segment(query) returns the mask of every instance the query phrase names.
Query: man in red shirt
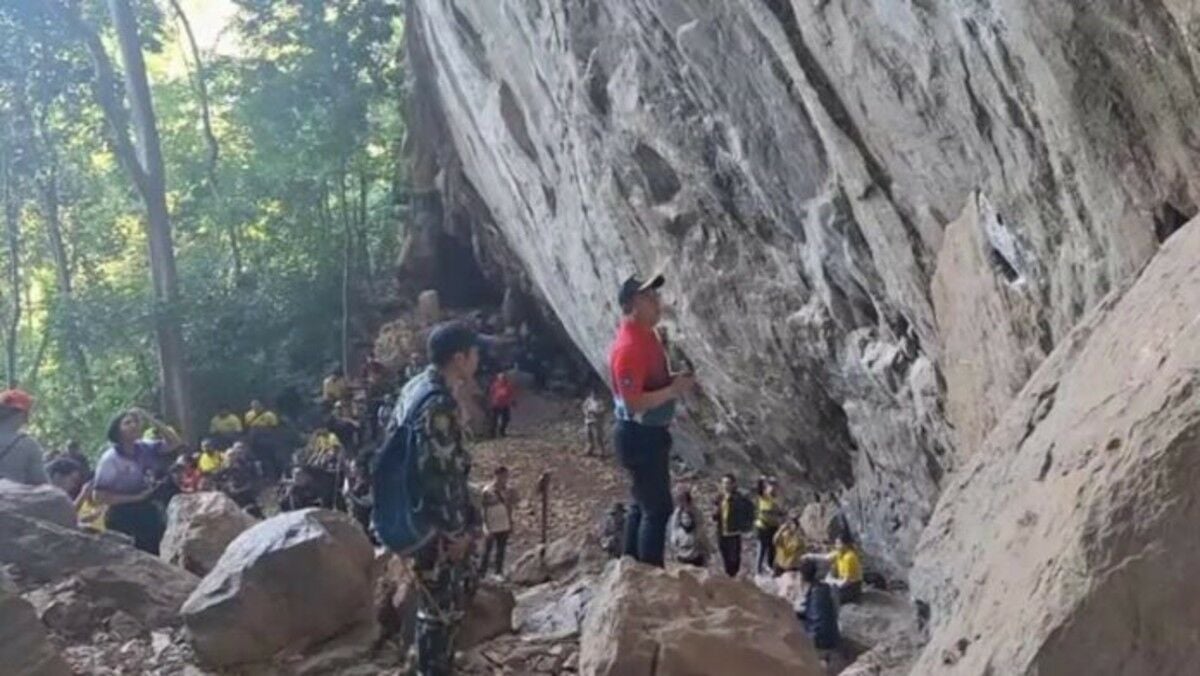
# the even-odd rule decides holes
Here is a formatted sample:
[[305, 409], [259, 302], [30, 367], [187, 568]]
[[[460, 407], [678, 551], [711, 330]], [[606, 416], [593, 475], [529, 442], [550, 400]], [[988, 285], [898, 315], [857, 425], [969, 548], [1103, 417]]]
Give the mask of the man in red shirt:
[[516, 399], [516, 393], [513, 384], [505, 372], [500, 372], [493, 381], [489, 393], [489, 403], [491, 411], [491, 423], [492, 436], [505, 437], [511, 418], [511, 411]]
[[661, 307], [658, 292], [665, 280], [662, 275], [656, 275], [646, 282], [632, 276], [621, 284], [618, 299], [624, 315], [610, 353], [610, 375], [614, 394], [615, 446], [618, 459], [630, 474], [633, 503], [626, 518], [625, 553], [644, 563], [663, 566], [666, 524], [673, 508], [669, 474], [670, 424], [674, 416], [676, 402], [695, 385], [692, 374], [673, 375], [669, 372], [666, 355], [655, 329], [661, 317]]

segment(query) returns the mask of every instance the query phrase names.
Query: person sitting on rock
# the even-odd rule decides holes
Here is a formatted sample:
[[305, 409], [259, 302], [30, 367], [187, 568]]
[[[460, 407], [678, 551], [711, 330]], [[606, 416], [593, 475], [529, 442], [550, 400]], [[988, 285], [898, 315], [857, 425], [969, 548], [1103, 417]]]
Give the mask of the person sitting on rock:
[[775, 479], [764, 477], [759, 482], [755, 504], [756, 511], [754, 529], [758, 545], [756, 567], [756, 573], [760, 575], [774, 573], [773, 566], [775, 555], [774, 539], [784, 515], [777, 494], [777, 483]]
[[671, 549], [677, 562], [702, 568], [706, 567], [709, 558], [710, 546], [700, 514], [693, 500], [690, 490], [684, 488], [679, 491], [675, 501], [676, 507], [668, 523], [668, 530]]
[[65, 457], [60, 456], [47, 464], [45, 469], [51, 485], [59, 489], [74, 501], [79, 495], [85, 482], [85, 478], [82, 469], [73, 461]]
[[200, 452], [197, 461], [197, 467], [202, 475], [211, 475], [217, 472], [224, 466], [225, 456], [216, 446], [213, 439], [207, 437], [201, 440]]
[[504, 562], [507, 545], [512, 529], [513, 513], [518, 501], [516, 493], [508, 484], [509, 470], [504, 466], [499, 466], [495, 469], [493, 480], [483, 490], [481, 495], [483, 528], [485, 539], [481, 573], [486, 573], [494, 550], [494, 573], [498, 578], [503, 576]]
[[815, 558], [827, 560], [830, 564], [831, 568], [827, 581], [837, 590], [839, 603], [854, 603], [861, 597], [863, 585], [863, 573], [860, 559], [850, 535], [844, 531], [836, 536], [834, 550], [826, 554], [806, 558], [810, 559]]
[[800, 522], [799, 516], [794, 515], [782, 524], [776, 533], [773, 541], [775, 553], [774, 563], [776, 571], [781, 573], [798, 570], [801, 565], [807, 545]]
[[725, 474], [721, 482], [721, 491], [716, 503], [716, 509], [712, 519], [717, 523], [718, 539], [718, 548], [722, 558], [726, 574], [730, 577], [736, 577], [740, 571], [741, 563], [742, 536], [752, 528], [754, 516], [754, 504], [738, 490], [736, 479], [732, 474]]
[[806, 633], [812, 640], [824, 664], [828, 665], [839, 647], [841, 638], [838, 622], [838, 611], [831, 586], [819, 578], [817, 562], [812, 559], [804, 559], [800, 566], [804, 603], [803, 610], [797, 613]]

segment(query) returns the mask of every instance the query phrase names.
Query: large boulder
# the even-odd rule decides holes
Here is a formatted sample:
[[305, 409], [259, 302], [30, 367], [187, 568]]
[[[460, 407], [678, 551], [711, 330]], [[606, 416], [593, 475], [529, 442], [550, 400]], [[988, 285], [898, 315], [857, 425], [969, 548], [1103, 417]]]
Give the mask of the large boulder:
[[256, 520], [241, 509], [224, 493], [214, 491], [191, 494], [179, 494], [172, 499], [167, 510], [167, 527], [160, 548], [160, 555], [163, 560], [181, 567], [195, 574], [203, 576], [213, 568], [229, 543], [245, 530], [255, 524]]
[[517, 631], [523, 635], [560, 636], [579, 635], [588, 604], [592, 599], [597, 582], [596, 578], [589, 576], [570, 583], [550, 582], [521, 591], [516, 598], [516, 605], [513, 612], [513, 622]]
[[74, 528], [65, 528], [49, 522], [26, 518], [16, 514], [0, 511], [0, 566], [10, 566], [24, 592], [49, 587], [55, 592], [50, 597], [59, 598], [62, 592], [84, 600], [102, 615], [123, 610], [148, 628], [177, 623], [179, 607], [196, 586], [199, 578], [121, 542]]
[[463, 623], [456, 636], [456, 647], [460, 650], [465, 650], [498, 636], [512, 632], [513, 616], [515, 601], [512, 590], [485, 582], [478, 587], [466, 611]]
[[788, 603], [758, 590], [752, 584], [700, 571], [686, 570], [664, 571], [623, 558], [608, 565], [588, 607], [581, 631], [580, 673], [600, 675], [714, 676], [732, 674], [791, 674], [797, 676], [817, 676], [824, 672], [809, 639], [805, 636]]
[[919, 674], [1149, 674], [1194, 673], [1200, 652], [1200, 575], [1200, 550], [1191, 534], [1200, 518], [1200, 321], [1200, 229], [1194, 221], [1172, 236], [1136, 281], [1101, 304], [1051, 353], [994, 428], [981, 449], [946, 484], [945, 493], [921, 542], [912, 580], [915, 597], [930, 604], [931, 636], [913, 671]]
[[0, 478], [0, 512], [8, 512], [46, 521], [65, 527], [73, 527], [77, 525], [77, 516], [72, 502], [64, 492], [50, 485], [31, 486]]
[[226, 666], [268, 659], [285, 648], [299, 650], [360, 625], [374, 623], [374, 549], [359, 525], [343, 515], [319, 508], [284, 513], [252, 526], [230, 543], [212, 571], [202, 581], [183, 606], [182, 615], [196, 654], [208, 666]]
[[18, 674], [25, 676], [70, 676], [72, 671], [48, 640], [47, 632], [31, 605], [19, 595], [15, 586], [4, 574], [0, 572], [0, 663], [5, 673]]
[[530, 548], [514, 562], [508, 576], [509, 581], [519, 585], [538, 585], [548, 581], [569, 578], [574, 574], [598, 570], [606, 559], [604, 554], [585, 531], [555, 539], [543, 548], [541, 544]]

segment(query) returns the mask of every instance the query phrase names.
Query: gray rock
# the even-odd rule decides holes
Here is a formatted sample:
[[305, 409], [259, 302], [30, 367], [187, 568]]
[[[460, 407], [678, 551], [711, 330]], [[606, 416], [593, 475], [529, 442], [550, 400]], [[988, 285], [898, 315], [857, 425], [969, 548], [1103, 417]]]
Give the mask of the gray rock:
[[45, 628], [39, 620], [32, 606], [13, 591], [9, 584], [0, 584], [0, 663], [6, 673], [34, 676], [70, 676], [71, 670], [49, 641]]
[[[625, 274], [666, 264], [673, 341], [696, 367], [704, 393], [689, 402], [678, 451], [687, 458], [725, 468], [771, 472], [816, 489], [838, 491], [855, 530], [889, 577], [902, 576], [948, 472], [968, 456], [1027, 376], [1087, 310], [1147, 262], [1161, 240], [1196, 211], [1200, 153], [1188, 152], [1199, 130], [1194, 25], [1200, 13], [1186, 2], [899, 2], [615, 0], [574, 4], [414, 0], [406, 25], [414, 81], [414, 238], [437, 227], [475, 248], [487, 273], [529, 293], [554, 315], [600, 374], [617, 317], [615, 289]], [[947, 230], [947, 223], [981, 200], [987, 205], [967, 236]], [[941, 289], [963, 288], [961, 298], [930, 290], [936, 273]]]
[[0, 479], [0, 511], [12, 513], [53, 523], [60, 526], [69, 528], [77, 526], [77, 516], [72, 501], [59, 489], [50, 485], [31, 486], [14, 482], [6, 479]]
[[226, 666], [269, 659], [283, 648], [299, 651], [361, 625], [374, 626], [374, 549], [358, 525], [343, 514], [318, 508], [284, 513], [261, 522], [239, 535], [226, 549], [213, 570], [199, 584], [180, 610], [192, 644], [202, 663], [212, 666]]
[[511, 590], [484, 581], [477, 589], [465, 614], [464, 620], [456, 636], [456, 649], [465, 650], [498, 636], [512, 632], [513, 628], [513, 611], [515, 604], [514, 596]]
[[54, 592], [68, 590], [84, 599], [101, 613], [125, 611], [150, 629], [179, 622], [178, 609], [199, 581], [196, 577], [134, 548], [95, 534], [0, 511], [0, 565], [12, 566], [18, 573], [22, 589], [28, 591], [47, 585], [63, 585]]
[[517, 595], [513, 616], [513, 622], [518, 632], [525, 635], [571, 636], [579, 633], [596, 581], [595, 577], [588, 577], [566, 585], [552, 582], [527, 589]]

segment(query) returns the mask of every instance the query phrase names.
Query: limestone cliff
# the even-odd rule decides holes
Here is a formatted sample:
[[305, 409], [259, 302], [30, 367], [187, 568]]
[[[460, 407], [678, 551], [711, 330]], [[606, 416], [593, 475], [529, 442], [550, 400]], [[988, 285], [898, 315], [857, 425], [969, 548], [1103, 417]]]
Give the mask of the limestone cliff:
[[613, 290], [628, 272], [666, 264], [675, 338], [700, 373], [705, 397], [693, 403], [686, 452], [719, 464], [778, 472], [819, 490], [837, 490], [873, 556], [903, 574], [947, 472], [975, 450], [1026, 378], [1091, 305], [1142, 266], [1162, 240], [1194, 213], [1200, 165], [1195, 64], [1200, 10], [1184, 0], [1071, 2], [1034, 0], [409, 0], [409, 49], [416, 78], [414, 131], [422, 190], [436, 190], [465, 217], [443, 219], [507, 276], [519, 278], [556, 313], [573, 341], [599, 367], [618, 316]]

